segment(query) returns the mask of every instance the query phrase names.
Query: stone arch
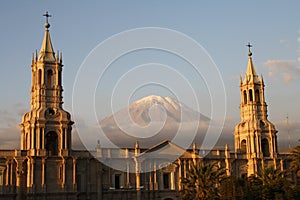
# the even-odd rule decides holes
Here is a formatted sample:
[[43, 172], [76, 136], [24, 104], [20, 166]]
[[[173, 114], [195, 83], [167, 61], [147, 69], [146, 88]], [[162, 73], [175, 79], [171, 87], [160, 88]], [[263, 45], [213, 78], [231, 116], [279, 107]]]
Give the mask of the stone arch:
[[241, 151], [241, 152], [246, 153], [247, 151], [247, 146], [246, 141], [244, 138], [241, 142], [241, 149], [240, 147]]
[[249, 89], [249, 101], [253, 101], [253, 93], [252, 89]]
[[260, 102], [260, 96], [259, 91], [257, 88], [255, 91], [255, 100], [256, 102]]
[[245, 89], [243, 93], [244, 104], [248, 103], [247, 102], [247, 93]]
[[46, 134], [45, 145], [45, 147], [47, 151], [48, 156], [57, 156], [58, 154], [58, 136], [56, 132], [55, 131], [51, 131]]
[[261, 143], [263, 156], [265, 157], [269, 157], [270, 155], [269, 144], [268, 139], [264, 138], [265, 139], [262, 139]]
[[162, 198], [162, 200], [174, 200], [176, 198], [170, 197], [166, 197]]

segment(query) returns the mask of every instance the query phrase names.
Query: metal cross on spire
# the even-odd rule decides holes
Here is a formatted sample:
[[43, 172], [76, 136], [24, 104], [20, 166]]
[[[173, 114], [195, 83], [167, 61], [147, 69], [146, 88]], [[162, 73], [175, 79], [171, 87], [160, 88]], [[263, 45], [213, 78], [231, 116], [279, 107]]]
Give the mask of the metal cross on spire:
[[49, 12], [47, 10], [45, 14], [42, 15], [46, 17], [46, 23], [48, 23], [48, 18], [53, 16], [47, 13]]
[[252, 46], [249, 41], [247, 45], [245, 45], [249, 48], [249, 52], [251, 52], [251, 48]]
[[48, 18], [53, 16], [47, 13], [49, 12], [47, 10], [45, 14], [42, 15], [46, 17], [46, 23], [44, 25], [47, 30], [50, 26], [50, 24], [48, 22]]
[[252, 55], [251, 48], [252, 46], [249, 41], [248, 44], [245, 46], [247, 46], [249, 50], [248, 51], [248, 56], [251, 56]]

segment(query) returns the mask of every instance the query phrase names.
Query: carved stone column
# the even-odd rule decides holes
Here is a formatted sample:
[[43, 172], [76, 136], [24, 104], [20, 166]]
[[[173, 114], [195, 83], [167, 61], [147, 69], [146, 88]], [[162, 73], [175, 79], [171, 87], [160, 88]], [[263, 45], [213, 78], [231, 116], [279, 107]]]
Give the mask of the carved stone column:
[[24, 199], [25, 187], [25, 180], [24, 173], [23, 164], [26, 159], [26, 157], [15, 157], [14, 159], [17, 165], [16, 168], [16, 198], [17, 200], [21, 200]]

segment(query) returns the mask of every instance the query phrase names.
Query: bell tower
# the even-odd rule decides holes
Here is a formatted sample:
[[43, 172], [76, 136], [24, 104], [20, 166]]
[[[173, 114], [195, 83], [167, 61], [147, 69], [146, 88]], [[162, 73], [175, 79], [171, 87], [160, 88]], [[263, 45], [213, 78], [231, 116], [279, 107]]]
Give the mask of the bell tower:
[[29, 150], [31, 156], [57, 156], [62, 155], [67, 156], [71, 147], [71, 137], [72, 123], [70, 114], [62, 108], [63, 100], [62, 94], [63, 90], [62, 83], [62, 70], [63, 66], [62, 61], [62, 54], [57, 52], [57, 54], [54, 53], [49, 31], [50, 25], [47, 19], [52, 16], [47, 13], [43, 15], [46, 17], [45, 32], [40, 52], [33, 54], [31, 68], [32, 73], [31, 100], [30, 107], [31, 105], [31, 110], [25, 114], [22, 119], [22, 123], [20, 124], [21, 134], [21, 150]]
[[235, 128], [234, 134], [235, 148], [236, 153], [245, 153], [248, 163], [248, 175], [254, 174], [259, 171], [259, 169], [264, 162], [264, 159], [273, 159], [275, 164], [275, 160], [277, 157], [277, 139], [275, 126], [267, 119], [267, 105], [265, 101], [263, 76], [258, 77], [252, 61], [252, 55], [251, 48], [253, 46], [248, 43], [247, 47], [249, 48], [248, 57], [248, 65], [244, 79], [240, 78], [240, 97], [241, 95], [240, 111], [241, 121]]

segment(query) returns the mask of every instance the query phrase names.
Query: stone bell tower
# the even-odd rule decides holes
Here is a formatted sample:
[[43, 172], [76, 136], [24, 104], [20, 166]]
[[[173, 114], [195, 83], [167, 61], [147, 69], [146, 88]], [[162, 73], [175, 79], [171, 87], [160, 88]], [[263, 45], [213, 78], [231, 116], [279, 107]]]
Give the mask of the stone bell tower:
[[251, 45], [248, 44], [249, 49], [248, 56], [248, 64], [246, 73], [244, 79], [240, 78], [240, 92], [241, 98], [240, 111], [241, 121], [235, 128], [234, 134], [235, 150], [238, 153], [245, 153], [248, 162], [247, 167], [248, 175], [257, 173], [263, 165], [265, 159], [274, 160], [274, 163], [276, 163], [275, 159], [277, 158], [277, 139], [275, 126], [266, 118], [268, 117], [267, 110], [267, 105], [265, 101], [263, 76], [258, 77], [252, 61], [252, 53], [250, 50]]
[[71, 148], [71, 137], [72, 123], [70, 114], [62, 108], [63, 101], [62, 92], [63, 92], [62, 83], [62, 70], [63, 66], [62, 61], [62, 54], [54, 53], [49, 31], [50, 25], [48, 22], [48, 17], [51, 17], [47, 12], [44, 16], [46, 17], [45, 32], [40, 52], [32, 56], [32, 62], [31, 67], [32, 75], [31, 98], [31, 110], [24, 115], [22, 119], [22, 123], [20, 124], [21, 134], [21, 150], [29, 150], [31, 156], [67, 156]]

